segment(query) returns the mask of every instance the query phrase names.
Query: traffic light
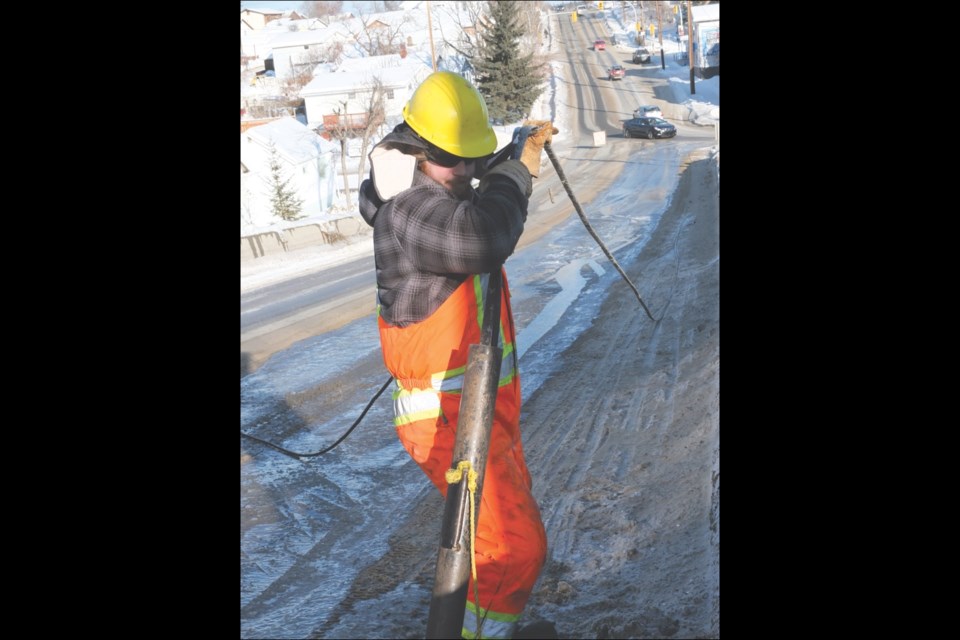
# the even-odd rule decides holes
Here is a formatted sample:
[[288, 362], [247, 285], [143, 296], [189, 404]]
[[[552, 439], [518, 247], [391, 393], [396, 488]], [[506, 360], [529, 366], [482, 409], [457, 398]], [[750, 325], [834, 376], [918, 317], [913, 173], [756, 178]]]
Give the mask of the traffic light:
[[603, 1], [599, 1], [598, 4], [598, 9], [602, 11], [604, 8], [603, 4], [604, 5]]
[[574, 10], [571, 14], [571, 18], [572, 22], [576, 23], [578, 19], [578, 14], [577, 10]]
[[678, 7], [679, 6], [675, 5], [673, 7], [673, 11], [676, 15], [678, 12]]

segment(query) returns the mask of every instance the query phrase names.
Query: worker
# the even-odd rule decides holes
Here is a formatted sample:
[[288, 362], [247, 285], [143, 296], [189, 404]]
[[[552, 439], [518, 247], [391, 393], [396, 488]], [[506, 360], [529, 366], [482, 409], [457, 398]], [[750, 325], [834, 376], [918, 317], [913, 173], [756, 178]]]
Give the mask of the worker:
[[526, 140], [520, 160], [505, 160], [488, 169], [485, 164], [498, 145], [483, 97], [465, 78], [448, 71], [432, 73], [419, 85], [403, 109], [403, 120], [370, 151], [371, 175], [360, 186], [360, 213], [373, 228], [377, 286], [377, 317], [384, 363], [394, 378], [394, 424], [402, 445], [445, 497], [448, 485], [444, 475], [451, 466], [469, 345], [479, 343], [488, 273], [501, 271], [502, 281], [499, 340], [502, 361], [473, 552], [476, 560], [478, 603], [474, 598], [474, 580], [470, 578], [462, 635], [472, 639], [482, 618], [481, 638], [519, 638], [518, 622], [545, 560], [546, 536], [538, 506], [531, 492], [531, 477], [524, 458], [519, 425], [521, 397], [515, 329], [506, 274], [502, 265], [515, 249], [524, 227], [533, 178], [539, 175], [542, 146], [558, 131], [549, 121], [526, 121], [539, 128]]

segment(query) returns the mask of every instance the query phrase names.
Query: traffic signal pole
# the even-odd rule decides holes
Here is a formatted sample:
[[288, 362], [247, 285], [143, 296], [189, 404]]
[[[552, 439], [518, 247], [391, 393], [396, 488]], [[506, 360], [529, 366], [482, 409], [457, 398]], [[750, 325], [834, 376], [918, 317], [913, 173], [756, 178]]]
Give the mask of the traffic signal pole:
[[694, 43], [693, 36], [692, 13], [692, 3], [688, 0], [687, 5], [687, 22], [688, 26], [687, 30], [688, 46], [688, 62], [690, 69], [690, 89], [691, 95], [695, 94], [694, 65], [694, 61], [695, 51], [693, 47]]
[[659, 40], [660, 48], [661, 66], [664, 71], [665, 69], [665, 62], [663, 46], [663, 30], [662, 26], [661, 3], [657, 1], [656, 5], [657, 9], [658, 24]]

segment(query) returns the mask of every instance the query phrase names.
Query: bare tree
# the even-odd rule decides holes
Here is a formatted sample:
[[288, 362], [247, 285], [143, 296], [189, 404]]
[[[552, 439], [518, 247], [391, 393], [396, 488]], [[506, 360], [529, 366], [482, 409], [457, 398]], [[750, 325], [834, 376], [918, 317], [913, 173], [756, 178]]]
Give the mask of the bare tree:
[[360, 163], [358, 169], [358, 182], [365, 174], [365, 163], [367, 156], [367, 150], [372, 139], [376, 136], [385, 122], [386, 116], [386, 90], [379, 76], [375, 76], [367, 86], [369, 92], [366, 107], [367, 118], [361, 133]]
[[301, 89], [313, 79], [313, 72], [317, 65], [328, 61], [325, 57], [330, 48], [329, 46], [323, 49], [310, 48], [305, 54], [295, 59], [291, 57], [290, 62], [290, 71], [283, 79], [283, 95], [290, 99], [298, 97]]
[[343, 2], [339, 0], [325, 1], [313, 1], [303, 2], [298, 13], [306, 17], [319, 18], [333, 17], [339, 15], [342, 11]]
[[389, 24], [379, 20], [375, 20], [371, 18], [374, 12], [370, 11], [364, 11], [358, 8], [357, 14], [359, 30], [351, 33], [358, 46], [363, 49], [368, 56], [386, 55], [400, 52], [401, 46], [406, 43], [403, 34], [404, 26], [411, 22], [411, 16], [406, 14], [397, 20], [391, 20]]
[[455, 25], [454, 34], [445, 33], [443, 27], [444, 21], [437, 20], [436, 25], [440, 31], [441, 41], [446, 45], [468, 61], [479, 55], [479, 51], [483, 44], [480, 35], [486, 25], [486, 1], [465, 1], [450, 5], [440, 5], [434, 10], [439, 14], [445, 14]]
[[253, 216], [251, 200], [253, 196], [249, 186], [245, 184], [243, 178], [241, 181], [241, 226], [253, 226]]
[[[394, 11], [400, 10], [402, 3], [397, 1], [381, 0], [374, 0], [367, 2], [363, 2], [364, 5], [369, 7], [370, 12], [374, 13]], [[360, 3], [353, 3], [356, 5]]]
[[311, 49], [295, 63], [291, 58], [291, 71], [283, 78], [282, 87], [283, 95], [290, 100], [300, 101], [300, 92], [313, 78], [316, 67], [323, 63], [331, 63], [339, 65], [343, 58], [343, 42], [333, 42], [325, 46]]
[[[464, 73], [466, 64], [476, 69], [476, 61], [486, 57], [484, 36], [493, 26], [490, 16], [490, 2], [485, 1], [465, 1], [438, 6], [436, 12], [447, 17], [447, 21], [437, 21], [436, 25], [440, 32], [442, 42], [465, 60], [461, 68], [447, 68], [458, 73]], [[518, 25], [523, 32], [519, 43], [521, 50], [534, 52], [531, 61], [531, 68], [538, 77], [545, 78], [548, 73], [548, 59], [541, 46], [542, 40], [541, 3], [533, 2], [518, 2]], [[444, 23], [454, 23], [454, 33], [446, 33], [443, 27]]]
[[364, 175], [367, 152], [371, 142], [385, 122], [385, 111], [386, 91], [380, 78], [374, 75], [365, 87], [363, 94], [361, 112], [349, 113], [349, 101], [340, 101], [341, 107], [334, 110], [334, 117], [325, 119], [325, 129], [331, 138], [339, 142], [341, 150], [341, 173], [348, 207], [352, 207], [349, 183], [349, 174], [347, 166], [348, 146], [350, 141], [360, 139], [360, 160], [357, 173], [358, 178]]
[[328, 121], [326, 117], [324, 127], [331, 137], [339, 142], [340, 146], [341, 172], [347, 207], [352, 209], [352, 202], [350, 194], [349, 175], [347, 167], [348, 142], [354, 129], [352, 125], [352, 120], [347, 110], [348, 101], [340, 101], [341, 107], [334, 109], [335, 118]]

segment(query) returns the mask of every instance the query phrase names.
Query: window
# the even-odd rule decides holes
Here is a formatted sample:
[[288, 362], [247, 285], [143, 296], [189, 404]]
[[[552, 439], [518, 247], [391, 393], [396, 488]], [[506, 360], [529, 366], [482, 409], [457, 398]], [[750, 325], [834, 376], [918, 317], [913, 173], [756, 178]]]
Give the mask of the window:
[[348, 99], [351, 100], [356, 99], [356, 92], [349, 92], [348, 95]]
[[386, 92], [386, 98], [390, 100], [394, 100], [394, 90], [392, 89], [387, 89]]

